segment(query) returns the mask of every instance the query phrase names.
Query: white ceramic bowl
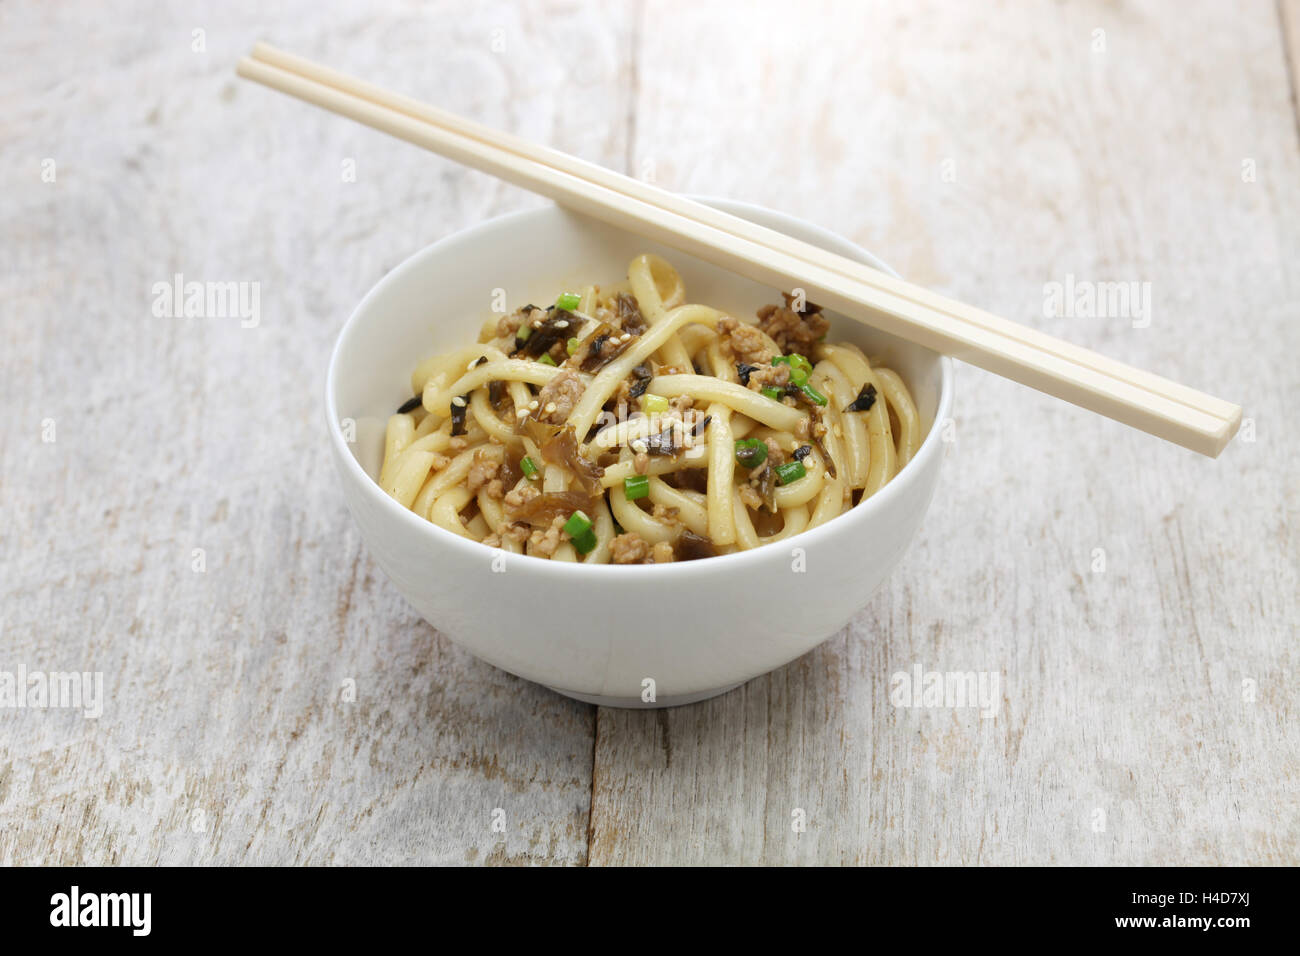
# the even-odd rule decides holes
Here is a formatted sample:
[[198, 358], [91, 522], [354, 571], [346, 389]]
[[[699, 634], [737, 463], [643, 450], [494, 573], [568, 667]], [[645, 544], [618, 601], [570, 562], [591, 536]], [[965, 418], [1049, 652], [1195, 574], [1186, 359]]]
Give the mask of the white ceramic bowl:
[[[417, 361], [433, 352], [471, 343], [501, 289], [511, 310], [524, 303], [550, 301], [563, 289], [622, 280], [628, 262], [640, 252], [657, 252], [676, 265], [685, 280], [688, 299], [747, 316], [779, 294], [699, 260], [555, 206], [504, 216], [445, 239], [414, 255], [383, 278], [362, 301], [342, 330], [330, 360], [325, 393], [330, 439], [348, 505], [372, 554], [407, 600], [437, 629], [495, 666], [582, 700], [624, 706], [670, 706], [707, 698], [797, 658], [845, 626], [892, 570], [912, 540], [936, 486], [944, 451], [934, 424], [951, 415], [951, 362], [939, 355], [841, 318], [834, 318], [829, 340], [853, 340], [871, 355], [883, 355], [911, 387], [928, 432], [918, 455], [882, 491], [841, 517], [786, 541], [731, 555], [659, 566], [578, 565], [503, 554], [438, 528], [392, 501], [376, 484], [385, 419], [409, 396], [409, 376]], [[782, 214], [736, 202], [705, 200], [717, 207], [884, 270], [889, 268], [841, 237]]]

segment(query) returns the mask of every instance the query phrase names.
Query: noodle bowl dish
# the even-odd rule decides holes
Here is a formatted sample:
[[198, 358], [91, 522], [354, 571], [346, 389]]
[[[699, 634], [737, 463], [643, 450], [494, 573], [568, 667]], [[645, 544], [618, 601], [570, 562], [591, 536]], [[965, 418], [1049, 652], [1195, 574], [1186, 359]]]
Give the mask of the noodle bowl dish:
[[[327, 425], [346, 500], [372, 557], [429, 623], [488, 662], [584, 701], [624, 706], [667, 706], [705, 699], [796, 658], [849, 623], [902, 558], [934, 493], [951, 421], [951, 364], [939, 355], [822, 309], [801, 287], [771, 289], [683, 253], [556, 206], [508, 215], [450, 237], [418, 253], [380, 280], [347, 322], [331, 356], [326, 385]], [[884, 270], [884, 265], [842, 238], [781, 214], [733, 202], [705, 200], [723, 210]], [[853, 622], [870, 637], [872, 620]]]

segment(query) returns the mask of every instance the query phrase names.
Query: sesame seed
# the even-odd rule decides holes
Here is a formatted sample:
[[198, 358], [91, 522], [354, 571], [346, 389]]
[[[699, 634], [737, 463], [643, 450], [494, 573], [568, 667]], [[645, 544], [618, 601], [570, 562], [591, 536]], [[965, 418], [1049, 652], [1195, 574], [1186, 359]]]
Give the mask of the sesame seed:
[[458, 407], [464, 407], [466, 403], [463, 397], [459, 396], [454, 396], [451, 400], [451, 404], [452, 404]]
[[646, 442], [638, 439], [632, 443], [632, 449], [638, 453], [644, 453], [648, 451], [648, 446]]
[[556, 329], [563, 329], [568, 327], [569, 323], [567, 320], [558, 320], [555, 324]]
[[557, 410], [557, 406], [555, 402], [549, 402], [544, 409], [547, 414], [552, 414]]
[[531, 410], [537, 410], [539, 406], [538, 400], [532, 400], [527, 407]]
[[516, 417], [520, 419], [526, 418], [530, 412], [525, 408], [521, 408], [516, 410]]

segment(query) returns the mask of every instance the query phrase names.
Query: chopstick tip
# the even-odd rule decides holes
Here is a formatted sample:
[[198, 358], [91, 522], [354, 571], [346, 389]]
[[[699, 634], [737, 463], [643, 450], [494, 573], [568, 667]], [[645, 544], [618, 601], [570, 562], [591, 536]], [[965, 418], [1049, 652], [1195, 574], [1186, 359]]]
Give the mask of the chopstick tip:
[[1218, 458], [1221, 453], [1236, 435], [1241, 425], [1243, 417], [1243, 410], [1241, 406], [1233, 406], [1232, 413], [1225, 423], [1216, 439], [1217, 446], [1214, 450], [1213, 457]]

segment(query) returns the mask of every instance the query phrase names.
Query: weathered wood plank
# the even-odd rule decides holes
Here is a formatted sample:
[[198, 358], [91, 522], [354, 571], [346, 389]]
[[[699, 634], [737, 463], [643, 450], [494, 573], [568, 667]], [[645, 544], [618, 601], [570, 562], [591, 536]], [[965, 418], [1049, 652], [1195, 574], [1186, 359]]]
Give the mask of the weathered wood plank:
[[[0, 441], [5, 530], [0, 537], [1, 669], [102, 671], [106, 703], [98, 721], [60, 710], [0, 710], [0, 862], [37, 863], [585, 862], [595, 710], [508, 676], [462, 653], [413, 615], [366, 556], [337, 489], [321, 426], [320, 389], [329, 347], [348, 312], [384, 271], [432, 240], [538, 199], [234, 78], [233, 63], [259, 36], [614, 166], [626, 155], [631, 13], [545, 2], [489, 9], [471, 2], [375, 10], [345, 3], [224, 4], [201, 14], [151, 5], [5, 6], [4, 50], [0, 291], [4, 336], [0, 367], [6, 398]], [[258, 283], [259, 323], [244, 329], [237, 318], [156, 318], [151, 286], [178, 273], [192, 280]], [[55, 161], [54, 182], [41, 181], [45, 157]], [[355, 681], [355, 702], [342, 700], [346, 680]], [[41, 441], [47, 418], [56, 440]]]
[[[929, 863], [1295, 863], [1300, 857], [1295, 687], [1300, 449], [1289, 418], [1300, 380], [1291, 357], [1300, 347], [1296, 307], [1300, 163], [1276, 11], [1271, 4], [872, 5], [748, 4], [743, 18], [709, 4], [651, 3], [642, 40], [635, 158], [666, 187], [743, 198], [803, 215], [856, 238], [913, 279], [1246, 404], [1247, 430], [1214, 464], [966, 367], [959, 370], [957, 421], [945, 479], [919, 539], [892, 580], [847, 630], [798, 662], [709, 703], [663, 713], [599, 712], [592, 828], [592, 863], [780, 862]], [[990, 720], [969, 709], [901, 709], [890, 702], [892, 676], [920, 665], [927, 670], [992, 672], [1000, 677], [1000, 708]], [[1080, 282], [1149, 282], [1148, 314], [1066, 319], [1044, 315], [1045, 285], [1072, 275]], [[707, 58], [680, 37], [710, 37]]]
[[1300, 3], [1295, 0], [1276, 0], [1287, 57], [1292, 107], [1295, 112], [1297, 127], [1300, 128]]

